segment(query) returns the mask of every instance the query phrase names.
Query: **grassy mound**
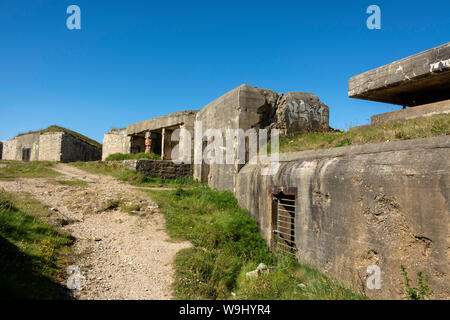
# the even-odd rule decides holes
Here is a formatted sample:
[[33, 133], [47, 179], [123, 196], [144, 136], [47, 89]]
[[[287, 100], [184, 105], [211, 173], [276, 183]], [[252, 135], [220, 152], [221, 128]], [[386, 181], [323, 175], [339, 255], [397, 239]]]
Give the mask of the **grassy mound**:
[[313, 132], [291, 137], [280, 138], [280, 152], [294, 152], [318, 149], [322, 149], [352, 145], [357, 145], [398, 140], [404, 140], [437, 136], [450, 134], [450, 114], [443, 114], [430, 117], [403, 121], [394, 121], [360, 129], [347, 131]]
[[98, 148], [102, 148], [102, 145], [96, 141], [83, 135], [79, 133], [66, 128], [55, 125], [52, 125], [48, 127], [49, 128], [34, 131], [30, 131], [25, 133], [18, 133], [17, 137], [28, 134], [38, 133], [59, 132], [64, 132], [73, 136], [93, 146]]

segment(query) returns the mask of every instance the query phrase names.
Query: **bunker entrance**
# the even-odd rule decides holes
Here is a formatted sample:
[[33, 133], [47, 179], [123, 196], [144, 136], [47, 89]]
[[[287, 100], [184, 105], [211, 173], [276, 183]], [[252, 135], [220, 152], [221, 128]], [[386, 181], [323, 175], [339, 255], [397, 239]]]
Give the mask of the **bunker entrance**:
[[22, 161], [26, 162], [30, 161], [31, 153], [31, 148], [23, 148], [22, 151]]
[[272, 195], [273, 202], [272, 207], [272, 227], [273, 231], [272, 244], [272, 249], [274, 252], [291, 254], [295, 256], [297, 250], [295, 242], [295, 223], [296, 199], [295, 192], [284, 192], [280, 191]]

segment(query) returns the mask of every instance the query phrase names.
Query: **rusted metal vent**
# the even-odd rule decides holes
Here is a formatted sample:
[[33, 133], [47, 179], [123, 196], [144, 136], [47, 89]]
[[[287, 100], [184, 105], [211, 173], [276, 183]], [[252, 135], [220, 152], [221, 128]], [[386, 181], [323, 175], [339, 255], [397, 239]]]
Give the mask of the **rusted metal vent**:
[[277, 228], [273, 231], [276, 237], [276, 247], [278, 252], [283, 252], [294, 255], [297, 251], [295, 243], [295, 217], [296, 203], [294, 195], [289, 195], [281, 193], [274, 195], [274, 200], [276, 203], [276, 224]]

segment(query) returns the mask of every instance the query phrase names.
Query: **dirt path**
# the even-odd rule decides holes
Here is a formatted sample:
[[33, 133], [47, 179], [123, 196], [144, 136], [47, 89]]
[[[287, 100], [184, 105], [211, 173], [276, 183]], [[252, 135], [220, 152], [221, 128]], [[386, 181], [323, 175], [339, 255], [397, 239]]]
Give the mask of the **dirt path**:
[[[54, 179], [43, 178], [21, 179], [14, 181], [0, 181], [0, 189], [15, 192], [29, 192], [39, 201], [50, 208], [54, 213], [50, 219], [57, 223], [76, 238], [74, 249], [77, 259], [75, 264], [83, 271], [84, 278], [81, 283], [82, 289], [72, 291], [76, 299], [171, 299], [170, 286], [173, 280], [173, 271], [172, 262], [178, 250], [191, 246], [188, 242], [171, 242], [165, 231], [165, 221], [156, 204], [151, 201], [148, 195], [125, 183], [119, 181], [110, 176], [89, 174], [67, 164], [58, 164], [55, 170], [63, 175]], [[121, 200], [129, 207], [141, 207], [133, 214], [122, 212], [119, 208], [100, 211], [114, 200]], [[86, 186], [61, 185], [54, 180], [83, 180], [87, 182]]]

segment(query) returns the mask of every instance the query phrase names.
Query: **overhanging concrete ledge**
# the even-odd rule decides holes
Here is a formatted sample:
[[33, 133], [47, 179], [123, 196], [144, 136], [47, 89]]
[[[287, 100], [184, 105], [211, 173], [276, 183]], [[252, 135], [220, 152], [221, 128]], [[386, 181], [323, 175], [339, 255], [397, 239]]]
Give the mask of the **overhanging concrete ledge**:
[[195, 116], [197, 113], [197, 111], [181, 111], [166, 115], [156, 118], [144, 121], [133, 124], [127, 126], [126, 131], [126, 135], [132, 135], [158, 129], [171, 127], [177, 125], [184, 124], [188, 126], [193, 126], [195, 121]]
[[445, 44], [397, 61], [370, 71], [352, 77], [349, 81], [348, 95], [352, 98], [382, 102], [406, 106], [415, 106], [450, 99], [450, 43]]

